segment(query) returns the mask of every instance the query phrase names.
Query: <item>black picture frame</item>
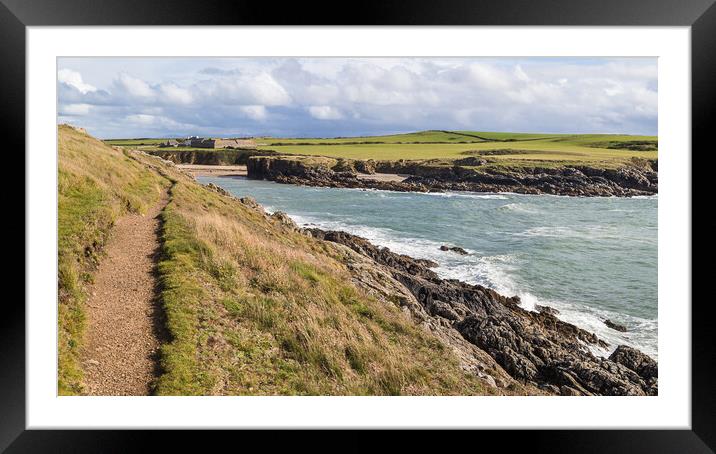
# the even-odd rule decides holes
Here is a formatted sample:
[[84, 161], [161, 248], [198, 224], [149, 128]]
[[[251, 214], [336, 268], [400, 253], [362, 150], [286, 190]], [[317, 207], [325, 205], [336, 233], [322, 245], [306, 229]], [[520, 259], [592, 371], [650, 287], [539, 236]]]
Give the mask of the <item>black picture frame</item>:
[[[25, 149], [25, 88], [26, 26], [201, 25], [453, 25], [662, 26], [691, 26], [692, 100], [692, 148], [699, 149], [698, 166], [692, 165], [692, 245], [697, 238], [703, 239], [692, 253], [692, 301], [659, 302], [688, 306], [691, 302], [692, 320], [692, 430], [583, 430], [517, 431], [509, 434], [499, 431], [482, 431], [479, 436], [481, 446], [520, 446], [535, 452], [554, 452], [713, 453], [716, 448], [716, 394], [713, 383], [716, 345], [710, 310], [713, 303], [710, 298], [700, 298], [695, 290], [704, 287], [712, 268], [705, 264], [698, 267], [699, 259], [712, 257], [713, 242], [704, 234], [716, 227], [707, 212], [712, 204], [696, 201], [709, 190], [709, 151], [714, 154], [710, 137], [716, 105], [716, 7], [713, 0], [504, 0], [494, 1], [444, 0], [440, 2], [420, 1], [365, 1], [352, 5], [324, 1], [273, 3], [244, 1], [148, 0], [0, 0], [0, 54], [2, 81], [0, 99], [6, 158], [11, 150], [23, 169], [19, 151]], [[129, 451], [149, 449], [148, 439], [183, 443], [193, 435], [185, 432], [25, 430], [25, 310], [18, 298], [5, 298], [0, 324], [0, 448], [12, 452], [40, 451], [44, 452]], [[370, 443], [367, 437], [346, 436], [348, 448], [358, 449]], [[411, 434], [406, 448], [428, 442], [428, 434]], [[295, 433], [275, 439], [301, 443], [304, 436]], [[211, 435], [214, 444], [231, 437], [231, 432]], [[450, 436], [442, 446], [448, 450], [456, 440]], [[338, 447], [327, 443], [323, 449]]]

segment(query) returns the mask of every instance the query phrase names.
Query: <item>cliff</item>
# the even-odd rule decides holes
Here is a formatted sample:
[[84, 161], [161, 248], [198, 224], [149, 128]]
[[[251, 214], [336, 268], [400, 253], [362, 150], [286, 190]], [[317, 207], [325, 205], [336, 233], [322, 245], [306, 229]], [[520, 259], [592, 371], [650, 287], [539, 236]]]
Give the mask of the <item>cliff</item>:
[[[355, 160], [302, 156], [255, 156], [249, 158], [247, 164], [249, 178], [270, 180], [283, 183], [342, 188], [367, 188], [400, 191], [414, 191], [419, 192], [440, 191], [509, 192], [529, 194], [545, 194], [579, 196], [629, 196], [652, 195], [658, 193], [658, 173], [656, 161], [634, 159], [628, 165], [601, 168], [582, 165], [535, 166], [531, 167], [524, 166], [516, 167], [492, 165], [483, 159], [472, 157], [454, 161], [433, 160], [429, 161], [389, 161]], [[403, 174], [409, 177], [403, 181], [378, 181], [356, 177], [358, 173], [370, 174], [375, 173]]]
[[266, 156], [275, 154], [274, 152], [268, 151], [240, 149], [188, 149], [156, 148], [158, 149], [147, 150], [147, 153], [178, 164], [220, 165], [246, 165], [250, 156]]

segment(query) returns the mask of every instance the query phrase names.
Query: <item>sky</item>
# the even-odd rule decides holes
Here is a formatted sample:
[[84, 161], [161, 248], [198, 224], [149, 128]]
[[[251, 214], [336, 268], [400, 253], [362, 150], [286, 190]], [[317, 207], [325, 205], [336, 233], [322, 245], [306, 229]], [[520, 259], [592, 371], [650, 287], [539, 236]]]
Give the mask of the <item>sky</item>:
[[58, 59], [58, 122], [86, 128], [89, 133], [101, 138], [183, 137], [191, 135], [218, 137], [268, 136], [283, 137], [331, 137], [387, 134], [432, 129], [512, 132], [657, 134], [657, 58], [557, 58], [553, 57], [457, 58], [137, 58], [74, 57]]

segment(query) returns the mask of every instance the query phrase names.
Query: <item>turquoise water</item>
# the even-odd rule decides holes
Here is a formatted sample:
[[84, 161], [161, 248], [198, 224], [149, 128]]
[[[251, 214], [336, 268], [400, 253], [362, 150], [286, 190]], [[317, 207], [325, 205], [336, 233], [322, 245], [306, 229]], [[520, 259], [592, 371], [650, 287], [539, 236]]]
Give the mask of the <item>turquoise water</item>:
[[[251, 195], [269, 211], [281, 210], [289, 214], [298, 224], [345, 231], [365, 237], [374, 243], [414, 257], [434, 260], [440, 265], [436, 270], [441, 276], [484, 285], [508, 296], [519, 295], [526, 309], [533, 309], [536, 303], [551, 306], [561, 311], [559, 317], [598, 334], [615, 348], [617, 344], [631, 345], [657, 358], [657, 197], [629, 198], [579, 198], [539, 195], [495, 194], [458, 192], [425, 194], [367, 190], [304, 187], [242, 178], [200, 177], [202, 183], [212, 182], [239, 196]], [[607, 328], [602, 321], [607, 318], [626, 325], [630, 331], [622, 333]], [[471, 252], [468, 256], [438, 250], [442, 244], [459, 246]], [[594, 353], [608, 354], [610, 349]]]

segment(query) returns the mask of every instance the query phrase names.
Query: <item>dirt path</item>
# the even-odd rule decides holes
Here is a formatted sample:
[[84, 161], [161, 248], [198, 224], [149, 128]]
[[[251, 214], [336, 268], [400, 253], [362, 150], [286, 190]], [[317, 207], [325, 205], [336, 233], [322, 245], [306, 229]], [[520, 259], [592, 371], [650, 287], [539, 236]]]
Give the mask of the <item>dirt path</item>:
[[163, 325], [157, 296], [156, 262], [160, 247], [159, 235], [160, 223], [158, 216], [168, 201], [166, 193], [160, 202], [145, 215], [129, 214], [117, 220], [105, 249], [106, 253], [97, 270], [87, 303], [87, 329], [85, 346], [82, 356], [84, 375], [85, 393], [89, 395], [146, 395], [151, 393], [154, 380], [158, 373], [158, 349], [163, 333]]

